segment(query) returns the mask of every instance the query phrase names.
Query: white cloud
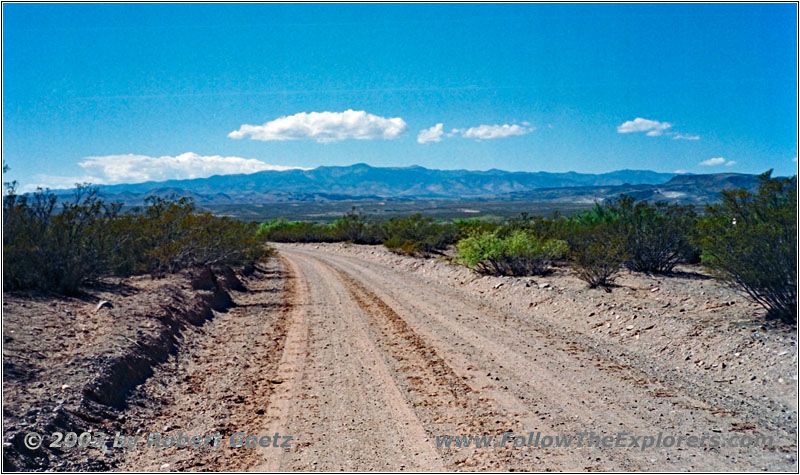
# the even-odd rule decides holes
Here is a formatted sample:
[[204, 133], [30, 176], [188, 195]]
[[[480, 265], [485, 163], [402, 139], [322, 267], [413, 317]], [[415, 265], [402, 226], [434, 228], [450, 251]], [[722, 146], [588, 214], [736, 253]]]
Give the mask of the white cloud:
[[77, 184], [89, 183], [94, 184], [98, 184], [103, 183], [102, 178], [85, 175], [86, 176], [62, 176], [43, 174], [39, 174], [35, 175], [35, 182], [27, 184], [21, 187], [19, 191], [26, 193], [35, 192], [37, 188], [63, 189], [73, 188]]
[[249, 136], [252, 140], [271, 141], [277, 141], [311, 139], [321, 143], [327, 143], [350, 139], [364, 140], [373, 139], [395, 139], [407, 130], [407, 125], [401, 117], [387, 118], [367, 113], [363, 111], [347, 110], [343, 112], [322, 112], [300, 113], [289, 116], [283, 116], [260, 125], [243, 124], [239, 129], [230, 133], [228, 137], [235, 139], [241, 139]]
[[714, 157], [716, 158], [711, 158], [703, 161], [699, 163], [699, 165], [704, 166], [714, 166], [721, 165], [726, 163], [726, 159], [722, 157]]
[[725, 161], [725, 166], [732, 166], [736, 164], [738, 162], [734, 161], [727, 161], [726, 163]]
[[433, 142], [441, 142], [443, 133], [443, 123], [437, 123], [436, 125], [429, 128], [420, 131], [417, 138], [418, 143], [423, 144]]
[[485, 140], [503, 138], [528, 134], [534, 130], [534, 128], [517, 125], [511, 125], [506, 124], [502, 125], [482, 125], [465, 129], [453, 129], [452, 133], [459, 133], [466, 138], [472, 138], [480, 140]]
[[687, 173], [686, 170], [680, 169], [676, 170], [675, 169], [674, 173], [679, 174], [683, 174]]
[[700, 135], [686, 134], [682, 134], [678, 133], [673, 136], [674, 141], [675, 140], [690, 140], [695, 141], [700, 139]]
[[618, 133], [631, 133], [646, 132], [646, 136], [661, 136], [667, 129], [671, 128], [672, 124], [666, 122], [662, 122], [641, 118], [635, 118], [634, 120], [625, 122], [619, 126], [617, 128]]
[[150, 181], [163, 181], [173, 179], [182, 179], [205, 178], [213, 175], [244, 174], [268, 170], [284, 170], [298, 168], [268, 164], [259, 160], [238, 157], [204, 156], [189, 152], [174, 156], [155, 157], [131, 154], [87, 157], [78, 164], [87, 173], [82, 177], [70, 176], [37, 175], [35, 184], [26, 185], [23, 191], [32, 191], [38, 186], [56, 189], [71, 188], [76, 183], [108, 184], [131, 183]]

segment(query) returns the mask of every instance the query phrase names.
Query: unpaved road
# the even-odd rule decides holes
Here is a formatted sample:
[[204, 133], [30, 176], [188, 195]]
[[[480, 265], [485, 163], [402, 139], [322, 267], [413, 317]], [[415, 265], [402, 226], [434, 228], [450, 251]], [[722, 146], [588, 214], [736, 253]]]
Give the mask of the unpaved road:
[[[369, 253], [332, 252], [328, 246], [279, 246], [294, 282], [286, 346], [278, 370], [283, 383], [270, 400], [265, 433], [293, 434], [297, 444], [292, 450], [263, 450], [263, 461], [254, 468], [273, 470], [671, 470], [796, 470], [796, 405], [791, 407], [791, 394], [773, 401], [758, 388], [734, 387], [718, 381], [719, 375], [675, 368], [672, 373], [659, 373], [659, 363], [607, 338], [599, 343], [585, 335], [517, 314], [435, 278], [413, 275], [388, 263], [369, 258]], [[500, 434], [507, 433], [575, 434], [590, 431], [605, 435], [623, 432], [636, 435], [713, 436], [761, 433], [775, 437], [770, 447], [742, 448], [678, 447], [642, 450], [631, 448], [524, 448], [504, 447], [445, 449], [436, 446], [436, 436]]]
[[[278, 245], [280, 255], [244, 281], [248, 291], [231, 292], [237, 306], [182, 336], [181, 350], [135, 392], [121, 420], [127, 433], [223, 433], [225, 443], [233, 433], [293, 436], [290, 447], [116, 450], [112, 466], [125, 470], [393, 471], [492, 470], [535, 471], [694, 470], [719, 471], [797, 470], [796, 336], [793, 330], [752, 323], [760, 310], [719, 284], [696, 273], [658, 278], [625, 273], [612, 293], [589, 289], [565, 270], [541, 279], [485, 278], [443, 261], [396, 256], [381, 247], [334, 245]], [[437, 436], [501, 436], [506, 433], [558, 436], [592, 432], [598, 435], [721, 437], [762, 434], [774, 438], [766, 447], [706, 447], [636, 448], [538, 447], [438, 447]]]
[[[277, 246], [281, 253], [241, 279], [244, 285], [225, 285], [229, 293], [197, 292], [205, 280], [178, 276], [160, 280], [139, 278], [93, 290], [89, 297], [68, 299], [20, 294], [4, 297], [4, 466], [55, 470], [212, 471], [453, 471], [457, 470], [568, 471], [700, 470], [711, 471], [797, 471], [797, 330], [764, 323], [762, 309], [690, 266], [669, 277], [622, 272], [613, 291], [590, 290], [565, 268], [537, 278], [481, 277], [444, 259], [423, 259], [394, 255], [381, 246], [309, 244]], [[48, 451], [13, 452], [27, 431], [49, 432], [60, 429], [146, 437], [153, 432], [176, 437], [222, 435], [219, 448], [147, 448], [143, 439], [129, 450], [114, 447]], [[131, 348], [144, 365], [132, 390], [89, 400], [86, 395], [105, 357], [119, 352]], [[623, 447], [571, 447], [545, 446], [545, 437], [575, 437], [583, 432], [605, 437], [627, 432]], [[501, 447], [446, 447], [436, 443], [442, 436], [501, 437], [508, 432], [520, 436]], [[236, 433], [271, 437], [269, 447], [229, 448], [230, 437]], [[634, 438], [660, 435], [669, 448], [624, 447]], [[729, 446], [731, 437], [771, 436], [748, 447]], [[514, 441], [529, 442], [528, 433], [538, 433], [542, 443], [534, 447], [514, 447]], [[113, 308], [94, 309], [99, 298], [114, 301]], [[213, 312], [197, 304], [221, 299]], [[107, 376], [132, 376], [124, 367]], [[288, 447], [276, 447], [275, 433], [283, 444], [291, 436]], [[711, 436], [729, 444], [714, 448]], [[107, 406], [113, 395], [125, 404]]]

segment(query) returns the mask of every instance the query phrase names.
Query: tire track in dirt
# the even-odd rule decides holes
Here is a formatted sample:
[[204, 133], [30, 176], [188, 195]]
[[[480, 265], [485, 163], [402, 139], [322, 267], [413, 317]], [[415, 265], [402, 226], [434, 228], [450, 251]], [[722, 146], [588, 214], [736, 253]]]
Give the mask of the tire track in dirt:
[[275, 408], [281, 414], [268, 414], [268, 417], [287, 417], [284, 430], [295, 437], [295, 451], [272, 454], [277, 459], [265, 462], [265, 467], [286, 470], [314, 469], [319, 470], [394, 470], [403, 469], [433, 471], [442, 470], [441, 457], [434, 448], [419, 420], [395, 382], [383, 358], [364, 328], [362, 311], [335, 273], [317, 261], [287, 254], [287, 258], [297, 271], [300, 286], [303, 316], [310, 330], [304, 370], [300, 379], [300, 390], [291, 399], [291, 407], [279, 406]]
[[[283, 268], [288, 270], [286, 277], [291, 283], [286, 299], [290, 302], [291, 309], [287, 324], [288, 328], [286, 332], [282, 355], [273, 379], [269, 382], [276, 387], [269, 401], [269, 406], [266, 411], [267, 422], [265, 431], [260, 433], [283, 441], [281, 434], [285, 435], [289, 412], [291, 409], [292, 401], [298, 397], [299, 387], [299, 382], [305, 363], [308, 339], [308, 330], [304, 316], [308, 288], [299, 288], [299, 286], [307, 286], [308, 282], [297, 283], [299, 271], [295, 265], [284, 257], [280, 257]], [[281, 457], [280, 453], [275, 453], [275, 448], [267, 449], [259, 448], [260, 453], [265, 461], [257, 464], [254, 470], [264, 472], [273, 472], [278, 470]]]
[[[354, 258], [292, 248], [291, 252], [319, 259], [374, 291], [375, 295], [407, 320], [409, 326], [445, 357], [450, 365], [484, 396], [493, 400], [510, 413], [517, 415], [522, 425], [544, 431], [567, 433], [590, 429], [608, 431], [620, 430], [647, 434], [657, 428], [677, 434], [715, 432], [729, 423], [730, 413], [690, 397], [676, 388], [662, 387], [657, 377], [601, 359], [558, 334], [546, 333], [486, 304], [461, 295], [458, 291], [402, 274], [383, 265]], [[546, 467], [564, 469], [630, 469], [669, 465], [688, 469], [699, 467], [706, 469], [761, 468], [750, 464], [748, 456], [753, 450], [684, 448], [680, 450], [652, 450], [645, 453], [623, 450], [597, 450], [570, 453], [569, 462], [541, 451], [547, 458]]]
[[[435, 440], [437, 436], [465, 434], [493, 434], [499, 437], [513, 428], [513, 420], [508, 415], [494, 407], [490, 400], [479, 396], [445, 362], [432, 347], [428, 346], [389, 305], [346, 274], [337, 270], [338, 275], [356, 301], [370, 319], [371, 335], [391, 362], [395, 376], [420, 417], [425, 420], [430, 440]], [[491, 450], [458, 449], [452, 448], [439, 449], [456, 469], [505, 470], [514, 464], [514, 458], [521, 459], [524, 454], [518, 451], [497, 449]]]
[[[373, 295], [403, 325], [390, 331], [411, 334], [416, 341], [425, 341], [448, 361], [444, 364], [451, 373], [468, 385], [475, 398], [494, 413], [491, 424], [485, 418], [467, 411], [457, 415], [458, 424], [436, 427], [432, 435], [501, 435], [508, 430], [518, 434], [526, 434], [530, 431], [540, 431], [544, 434], [565, 433], [564, 426], [572, 426], [577, 433], [583, 427], [574, 423], [578, 415], [588, 413], [579, 400], [573, 399], [571, 389], [560, 384], [561, 376], [540, 363], [523, 374], [515, 373], [508, 375], [509, 367], [514, 368], [514, 349], [502, 345], [458, 322], [440, 318], [442, 304], [465, 313], [475, 313], [476, 309], [446, 295], [431, 296], [405, 295], [402, 301], [394, 298], [387, 289], [398, 289], [409, 283], [393, 275], [377, 275], [369, 269], [360, 267], [356, 268], [336, 257], [301, 253], [325, 263], [349, 281]], [[600, 460], [590, 452], [577, 456], [572, 451], [541, 448], [526, 450], [492, 447], [488, 449], [466, 449], [461, 451], [462, 457], [456, 460], [460, 467], [481, 470], [504, 469], [527, 470], [594, 470]], [[499, 374], [506, 383], [512, 379], [518, 379], [527, 389], [512, 394], [499, 384]], [[626, 467], [640, 466], [637, 460], [625, 460]], [[442, 325], [434, 331], [430, 330], [432, 319]], [[415, 307], [433, 305], [434, 308], [421, 311]], [[622, 426], [624, 420], [616, 418], [612, 424]], [[534, 399], [533, 411], [525, 404]], [[370, 286], [375, 293], [366, 290], [364, 286]], [[394, 309], [402, 312], [402, 318]]]

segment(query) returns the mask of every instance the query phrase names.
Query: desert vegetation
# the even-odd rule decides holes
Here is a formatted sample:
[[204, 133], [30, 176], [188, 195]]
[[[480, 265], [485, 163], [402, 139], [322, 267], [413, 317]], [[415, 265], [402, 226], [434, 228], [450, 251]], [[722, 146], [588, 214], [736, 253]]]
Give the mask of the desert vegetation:
[[699, 221], [696, 231], [695, 240], [700, 247], [702, 260], [718, 277], [744, 292], [768, 311], [768, 317], [795, 324], [797, 319], [797, 216], [796, 179], [774, 178], [768, 172], [761, 175], [757, 194], [738, 189], [722, 191], [721, 203], [708, 206], [705, 217]]
[[548, 272], [553, 261], [564, 257], [567, 250], [566, 241], [554, 239], [542, 239], [531, 235], [522, 230], [517, 230], [502, 238], [498, 231], [477, 233], [458, 241], [458, 261], [470, 267], [483, 274], [519, 276], [542, 275]]
[[257, 225], [199, 211], [188, 199], [149, 198], [145, 207], [124, 211], [119, 204], [106, 203], [91, 186], [76, 187], [72, 199], [64, 202], [46, 190], [20, 196], [9, 183], [4, 198], [4, 290], [35, 289], [72, 294], [83, 284], [106, 275], [150, 274], [158, 276], [197, 266], [242, 265], [255, 261], [271, 252], [265, 242], [350, 242], [360, 244], [382, 244], [395, 253], [420, 256], [443, 255], [482, 274], [518, 276], [543, 275], [560, 266], [567, 267], [590, 287], [610, 288], [620, 270], [668, 275], [681, 263], [703, 264], [718, 278], [740, 290], [768, 310], [768, 317], [796, 323], [796, 178], [772, 178], [769, 171], [760, 177], [757, 193], [741, 189], [723, 190], [720, 202], [698, 210], [693, 207], [640, 201], [624, 195], [566, 217], [557, 213], [547, 217], [522, 215], [506, 220], [466, 219], [447, 222], [416, 214], [379, 221], [352, 210], [328, 225], [280, 219]]
[[349, 242], [365, 244], [382, 244], [394, 252], [412, 255], [442, 254], [449, 248], [454, 251], [453, 261], [466, 266], [481, 274], [519, 276], [544, 275], [558, 266], [568, 267], [591, 288], [600, 287], [609, 290], [620, 270], [669, 275], [679, 263], [702, 264], [720, 279], [741, 290], [768, 310], [768, 316], [789, 323], [796, 323], [796, 179], [773, 178], [768, 171], [760, 177], [759, 191], [755, 194], [742, 189], [723, 190], [720, 203], [698, 209], [690, 205], [651, 203], [624, 195], [598, 203], [590, 209], [567, 216], [556, 213], [546, 217], [521, 214], [504, 222], [472, 218], [443, 222], [418, 214], [381, 221], [372, 220], [353, 210], [331, 224], [319, 224], [281, 219], [262, 224], [258, 232], [265, 240], [278, 242]]
[[232, 265], [246, 265], [268, 254], [270, 250], [259, 237], [257, 225], [198, 211], [189, 200], [150, 198], [146, 207], [122, 212], [121, 205], [108, 203], [99, 198], [96, 189], [86, 186], [76, 187], [72, 200], [59, 203], [55, 195], [46, 190], [24, 195], [16, 194], [14, 184], [8, 184], [3, 201], [3, 255], [4, 290], [34, 289], [75, 295], [81, 285], [104, 276], [124, 276], [147, 273], [157, 276], [197, 266]]

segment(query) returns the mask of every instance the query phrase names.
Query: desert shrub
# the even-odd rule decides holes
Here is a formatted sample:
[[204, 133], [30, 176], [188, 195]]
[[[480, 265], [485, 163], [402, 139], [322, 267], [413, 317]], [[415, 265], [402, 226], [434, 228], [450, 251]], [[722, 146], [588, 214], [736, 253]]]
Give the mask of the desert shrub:
[[615, 223], [624, 235], [625, 249], [628, 256], [624, 264], [630, 270], [642, 272], [663, 273], [670, 273], [678, 263], [690, 260], [696, 251], [691, 242], [691, 234], [696, 224], [696, 216], [693, 206], [670, 205], [661, 201], [652, 205], [645, 201], [635, 201], [632, 197], [624, 196], [604, 204], [606, 222]]
[[518, 230], [523, 230], [530, 235], [544, 239], [558, 239], [565, 240], [568, 233], [569, 220], [565, 219], [560, 213], [554, 212], [550, 217], [538, 216], [530, 216], [527, 212], [522, 212], [519, 216], [509, 219], [505, 226], [503, 226], [504, 232], [509, 233]]
[[482, 274], [519, 276], [540, 275], [547, 273], [553, 260], [563, 257], [567, 250], [565, 241], [549, 239], [541, 239], [533, 237], [520, 229], [505, 237], [500, 237], [499, 232], [480, 232], [458, 241], [458, 261]]
[[707, 206], [705, 217], [699, 222], [695, 238], [702, 250], [702, 262], [724, 281], [743, 291], [768, 311], [767, 316], [791, 324], [797, 324], [797, 298], [796, 294], [797, 274], [797, 223], [796, 177], [791, 179], [771, 178], [771, 171], [760, 175], [758, 192], [754, 194], [741, 189], [723, 191], [720, 203]]
[[481, 218], [469, 218], [467, 219], [455, 219], [453, 222], [458, 240], [465, 238], [477, 233], [486, 232], [492, 232], [501, 227], [501, 223]]
[[198, 212], [189, 199], [169, 200], [151, 196], [144, 212], [134, 217], [132, 223], [133, 235], [125, 236], [131, 244], [131, 251], [137, 262], [135, 270], [160, 275], [191, 267], [225, 265], [239, 266], [247, 264], [263, 257], [270, 252], [258, 234], [258, 226], [254, 223], [247, 223], [225, 217], [218, 217], [206, 212]]
[[624, 246], [627, 257], [624, 265], [631, 270], [652, 273], [670, 273], [678, 263], [697, 260], [697, 251], [691, 240], [691, 235], [696, 223], [696, 216], [693, 206], [672, 205], [662, 202], [651, 204], [646, 201], [636, 201], [631, 197], [623, 195], [618, 198], [596, 205], [591, 209], [575, 215], [571, 222], [580, 227], [589, 227], [600, 224], [614, 227], [623, 236]]
[[4, 260], [4, 289], [30, 289], [51, 290], [67, 294], [74, 294], [80, 285], [110, 271], [107, 255], [119, 249], [119, 244], [109, 231], [110, 225], [118, 214], [120, 206], [104, 204], [97, 196], [96, 190], [81, 185], [75, 189], [73, 199], [58, 206], [55, 196], [41, 189], [29, 196], [18, 196], [11, 189], [4, 199], [3, 246]]
[[570, 265], [577, 276], [588, 283], [591, 289], [598, 286], [607, 287], [612, 283], [616, 274], [627, 257], [625, 250], [625, 236], [615, 224], [600, 222], [594, 224], [574, 225], [568, 239]]
[[335, 240], [330, 226], [316, 223], [300, 221], [289, 221], [282, 218], [265, 223], [262, 223], [259, 227], [259, 234], [264, 240], [274, 242], [331, 242]]
[[380, 226], [372, 221], [367, 220], [365, 216], [353, 209], [340, 218], [334, 221], [330, 227], [332, 239], [336, 241], [345, 241], [360, 244], [378, 244], [384, 241], [384, 237]]
[[424, 217], [418, 213], [407, 217], [396, 217], [384, 222], [382, 227], [385, 238], [384, 245], [391, 250], [408, 254], [425, 254], [439, 252], [455, 241], [457, 234], [457, 230], [452, 224], [440, 223], [429, 217]]
[[696, 251], [691, 242], [691, 234], [696, 224], [696, 215], [692, 206], [670, 205], [663, 203], [649, 204], [645, 201], [640, 201], [633, 206], [625, 226], [625, 238], [628, 257], [625, 264], [629, 269], [642, 272], [670, 273], [678, 263], [692, 260], [692, 256], [696, 255]]
[[119, 204], [106, 204], [98, 197], [96, 189], [81, 186], [76, 188], [73, 199], [59, 205], [57, 197], [48, 191], [40, 190], [33, 194], [20, 196], [11, 189], [3, 198], [3, 255], [4, 290], [33, 289], [70, 294], [76, 293], [80, 285], [105, 275], [128, 275], [147, 272], [157, 275], [195, 266], [232, 265], [247, 265], [271, 252], [258, 237], [256, 225], [197, 212], [189, 200], [172, 201], [154, 198], [143, 212], [121, 215]]

